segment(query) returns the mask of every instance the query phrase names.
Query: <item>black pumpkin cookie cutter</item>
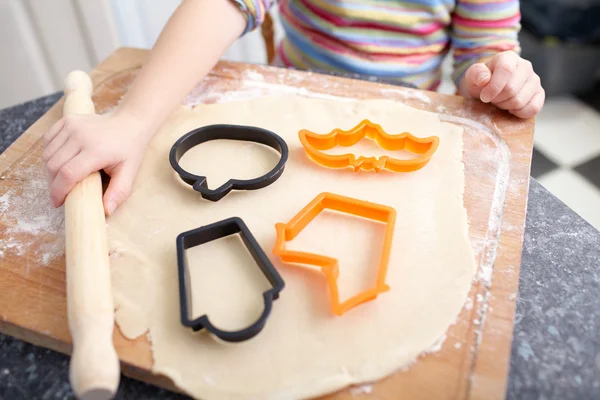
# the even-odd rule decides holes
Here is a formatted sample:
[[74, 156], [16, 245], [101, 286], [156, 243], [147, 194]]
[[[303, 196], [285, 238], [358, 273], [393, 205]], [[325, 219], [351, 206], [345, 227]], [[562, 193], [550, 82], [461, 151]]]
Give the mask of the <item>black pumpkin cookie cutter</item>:
[[[177, 236], [177, 249], [181, 319], [182, 324], [196, 331], [204, 329], [225, 341], [232, 342], [240, 342], [256, 336], [263, 328], [270, 314], [274, 300], [278, 298], [285, 285], [283, 280], [246, 225], [240, 217], [233, 217], [183, 233]], [[241, 330], [235, 331], [225, 331], [218, 328], [213, 325], [206, 314], [191, 320], [191, 292], [189, 272], [189, 268], [185, 251], [190, 248], [221, 238], [233, 235], [238, 233], [256, 263], [272, 286], [269, 290], [263, 292], [264, 308], [260, 317], [251, 325]]]
[[[190, 185], [206, 199], [214, 202], [220, 200], [232, 190], [254, 190], [266, 187], [274, 182], [282, 175], [288, 156], [288, 148], [286, 143], [281, 137], [270, 131], [257, 127], [238, 125], [219, 124], [201, 127], [184, 135], [172, 146], [169, 157], [171, 165], [185, 183]], [[255, 142], [271, 147], [280, 153], [280, 160], [272, 170], [262, 176], [248, 180], [230, 179], [218, 188], [208, 189], [207, 177], [192, 174], [182, 168], [178, 163], [181, 158], [190, 148], [205, 142], [218, 139], [224, 139]]]

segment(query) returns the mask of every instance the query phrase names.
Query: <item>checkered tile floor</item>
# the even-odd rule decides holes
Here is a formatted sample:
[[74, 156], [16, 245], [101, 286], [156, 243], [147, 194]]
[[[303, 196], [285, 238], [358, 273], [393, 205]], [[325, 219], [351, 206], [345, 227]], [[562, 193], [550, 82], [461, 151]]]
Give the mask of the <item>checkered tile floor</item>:
[[567, 96], [550, 98], [537, 119], [531, 174], [539, 182], [568, 206], [600, 231], [600, 89], [582, 99]]

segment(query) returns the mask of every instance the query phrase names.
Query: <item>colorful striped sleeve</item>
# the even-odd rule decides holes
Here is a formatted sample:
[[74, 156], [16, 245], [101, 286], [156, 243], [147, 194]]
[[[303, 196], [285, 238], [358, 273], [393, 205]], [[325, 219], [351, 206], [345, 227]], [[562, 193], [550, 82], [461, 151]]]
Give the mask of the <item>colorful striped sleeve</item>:
[[263, 22], [267, 13], [271, 7], [275, 4], [277, 0], [231, 0], [240, 10], [243, 14], [247, 22], [245, 31], [242, 33], [244, 34], [253, 30], [260, 26]]
[[520, 22], [519, 0], [458, 0], [453, 16], [452, 39], [452, 45], [454, 52], [454, 68], [453, 79], [457, 84], [470, 66], [475, 63], [503, 51], [512, 50], [520, 54], [520, 48], [518, 40], [518, 33], [521, 27]]

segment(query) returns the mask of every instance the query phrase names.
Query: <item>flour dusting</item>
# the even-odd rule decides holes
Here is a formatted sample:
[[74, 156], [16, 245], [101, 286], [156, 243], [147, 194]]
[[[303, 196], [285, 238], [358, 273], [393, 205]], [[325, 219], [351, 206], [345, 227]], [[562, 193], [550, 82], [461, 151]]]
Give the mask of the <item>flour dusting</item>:
[[245, 72], [245, 76], [252, 79], [244, 79], [241, 83], [241, 87], [225, 92], [214, 92], [210, 90], [211, 86], [216, 85], [218, 81], [218, 77], [208, 76], [185, 97], [183, 102], [185, 106], [192, 107], [202, 104], [213, 103], [222, 103], [247, 100], [273, 95], [289, 94], [315, 98], [326, 99], [346, 102], [355, 100], [356, 99], [331, 95], [310, 91], [305, 88], [301, 88], [289, 86], [282, 83], [275, 83], [265, 82], [263, 76], [255, 72]]
[[483, 144], [475, 151], [465, 154], [465, 157], [475, 158], [480, 162], [493, 162], [496, 167], [492, 175], [487, 177], [495, 181], [486, 235], [484, 239], [480, 239], [472, 242], [474, 250], [478, 255], [480, 268], [477, 277], [489, 289], [492, 283], [493, 267], [496, 257], [498, 245], [498, 240], [501, 230], [505, 199], [509, 183], [511, 153], [505, 141], [493, 131], [484, 124], [491, 124], [491, 117], [487, 114], [482, 114], [478, 121], [467, 118], [445, 115], [439, 115], [442, 121], [461, 124], [467, 134], [479, 136], [483, 135], [492, 141], [493, 146]]
[[32, 264], [48, 265], [56, 258], [64, 254], [64, 217], [62, 208], [56, 209], [50, 205], [46, 178], [42, 165], [31, 165], [16, 170], [12, 176], [7, 176], [8, 179], [22, 182], [21, 188], [12, 188], [0, 197], [0, 213], [3, 223], [0, 244], [0, 250], [3, 257], [10, 253], [19, 256], [28, 256]]
[[264, 77], [263, 74], [255, 70], [249, 69], [248, 69], [244, 71], [244, 80], [248, 79], [256, 81], [264, 81]]
[[[447, 338], [446, 334], [443, 334], [432, 346], [432, 347], [422, 354], [429, 354], [438, 352], [441, 350], [443, 345]], [[454, 323], [451, 325], [454, 325], [455, 321]]]
[[349, 393], [353, 396], [359, 396], [365, 394], [371, 394], [374, 386], [367, 384], [363, 385], [357, 386], [351, 388]]
[[431, 104], [431, 100], [424, 91], [415, 89], [409, 89], [403, 88], [402, 90], [392, 89], [381, 89], [379, 92], [387, 98], [394, 99], [398, 99], [398, 98], [406, 100], [412, 99], [417, 100], [425, 104]]
[[16, 241], [14, 237], [9, 237], [6, 239], [0, 239], [0, 248], [2, 252], [2, 256], [3, 256], [8, 252], [12, 252], [19, 256], [21, 256], [25, 253], [23, 248], [24, 247], [20, 246], [20, 242]]
[[473, 300], [469, 297], [468, 297], [465, 303], [464, 308], [466, 310], [471, 310], [473, 306]]
[[10, 199], [8, 194], [3, 194], [5, 195], [0, 196], [0, 213], [3, 213], [8, 210], [10, 203]]

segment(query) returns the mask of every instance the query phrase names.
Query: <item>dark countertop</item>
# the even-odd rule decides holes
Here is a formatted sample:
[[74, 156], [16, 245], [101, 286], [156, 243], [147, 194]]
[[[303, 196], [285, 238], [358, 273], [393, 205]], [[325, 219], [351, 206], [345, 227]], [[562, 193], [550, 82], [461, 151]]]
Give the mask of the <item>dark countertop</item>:
[[[530, 186], [518, 301], [507, 398], [523, 400], [534, 399], [600, 399], [600, 233], [532, 179]], [[73, 399], [68, 380], [68, 357], [0, 334], [0, 399]], [[60, 97], [56, 94], [0, 111], [0, 152], [4, 150]], [[182, 399], [187, 398], [123, 377], [117, 399]]]

